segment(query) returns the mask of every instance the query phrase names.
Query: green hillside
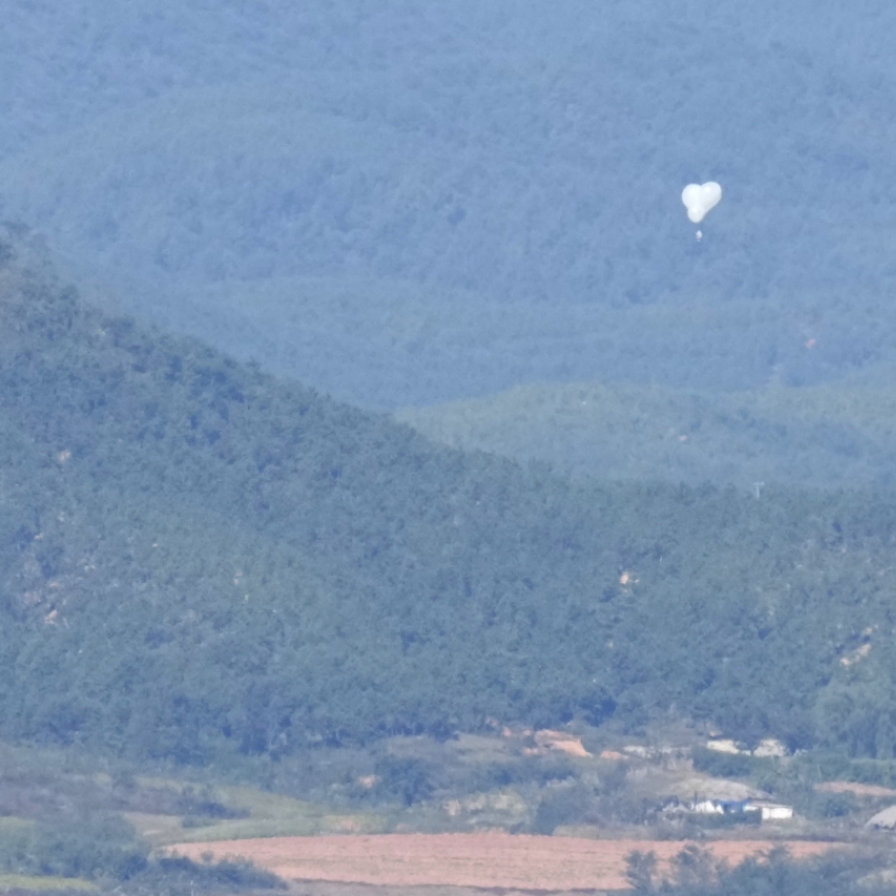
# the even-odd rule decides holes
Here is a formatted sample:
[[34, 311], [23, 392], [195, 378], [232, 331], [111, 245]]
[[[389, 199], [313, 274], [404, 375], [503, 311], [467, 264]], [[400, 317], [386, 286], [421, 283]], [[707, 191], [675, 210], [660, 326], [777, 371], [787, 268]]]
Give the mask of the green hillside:
[[893, 482], [896, 477], [893, 424], [896, 419], [896, 390], [858, 385], [799, 388], [772, 385], [761, 391], [731, 393], [686, 391], [654, 386], [583, 384], [570, 385], [550, 384], [519, 386], [507, 392], [481, 398], [397, 412], [396, 417], [431, 438], [457, 448], [492, 452], [525, 462], [537, 460], [568, 474], [618, 480], [655, 480], [696, 484], [707, 481], [754, 490], [757, 483], [783, 483], [811, 488], [849, 487]]
[[88, 308], [56, 282], [27, 238], [4, 235], [0, 288], [0, 737], [77, 744], [127, 755], [200, 763], [251, 753], [281, 754], [319, 743], [356, 743], [392, 733], [475, 730], [488, 718], [554, 726], [577, 716], [597, 725], [611, 718], [631, 730], [668, 713], [709, 719], [747, 740], [771, 732], [795, 746], [818, 744], [861, 755], [891, 756], [896, 748], [892, 598], [896, 505], [887, 493], [825, 493], [767, 488], [759, 500], [728, 488], [577, 483], [493, 457], [438, 446], [389, 418], [352, 409], [294, 383], [275, 380], [191, 341]]

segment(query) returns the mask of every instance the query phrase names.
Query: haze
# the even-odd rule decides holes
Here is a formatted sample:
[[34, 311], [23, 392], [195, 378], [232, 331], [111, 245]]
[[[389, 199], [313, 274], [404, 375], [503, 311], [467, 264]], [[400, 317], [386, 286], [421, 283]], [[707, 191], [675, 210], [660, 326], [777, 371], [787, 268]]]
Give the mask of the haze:
[[5, 0], [0, 21], [0, 892], [109, 896], [392, 895], [434, 885], [446, 896], [483, 891], [691, 896], [892, 896], [896, 855], [896, 450], [896, 6], [892, 1], [432, 0]]
[[[706, 390], [744, 390], [773, 384], [883, 383], [893, 361], [896, 224], [896, 85], [891, 41], [896, 11], [889, 3], [773, 2], [482, 2], [169, 2], [112, 4], [91, 0], [48, 6], [8, 0], [0, 33], [0, 214], [41, 230], [86, 292], [166, 324], [357, 404], [384, 410], [489, 395], [519, 384], [624, 382]], [[700, 243], [680, 204], [682, 186], [711, 179], [723, 183], [725, 199], [703, 224]]]

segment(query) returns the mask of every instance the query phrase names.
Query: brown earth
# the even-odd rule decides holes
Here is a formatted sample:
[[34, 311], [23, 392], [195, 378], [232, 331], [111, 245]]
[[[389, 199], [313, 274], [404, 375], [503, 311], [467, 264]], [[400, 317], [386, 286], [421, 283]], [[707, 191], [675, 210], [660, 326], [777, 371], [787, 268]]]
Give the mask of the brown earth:
[[[216, 860], [243, 857], [287, 880], [335, 882], [396, 887], [459, 887], [530, 891], [609, 890], [627, 888], [625, 857], [634, 850], [655, 852], [661, 860], [669, 860], [689, 844], [682, 842], [626, 839], [601, 840], [485, 832], [468, 834], [401, 834], [288, 837], [173, 845], [169, 850], [198, 861], [210, 855]], [[734, 866], [750, 856], [777, 846], [786, 846], [795, 858], [804, 858], [828, 851], [836, 844], [804, 841], [718, 840], [698, 844]]]
[[814, 789], [818, 792], [829, 793], [838, 793], [851, 792], [857, 796], [871, 798], [896, 796], [896, 790], [878, 785], [861, 784], [847, 781], [830, 781], [816, 784]]

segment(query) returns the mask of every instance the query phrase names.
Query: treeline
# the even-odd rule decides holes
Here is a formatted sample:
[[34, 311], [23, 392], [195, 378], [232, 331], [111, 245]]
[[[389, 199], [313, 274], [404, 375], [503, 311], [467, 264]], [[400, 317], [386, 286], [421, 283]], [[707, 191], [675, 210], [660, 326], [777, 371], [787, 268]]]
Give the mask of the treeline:
[[128, 893], [152, 893], [179, 896], [198, 891], [219, 893], [285, 889], [285, 884], [274, 875], [256, 868], [248, 862], [234, 861], [199, 863], [181, 857], [151, 856], [148, 845], [121, 816], [113, 813], [90, 812], [51, 821], [14, 822], [0, 827], [0, 874], [64, 878], [76, 881], [94, 881], [104, 889]]
[[[129, 813], [165, 816], [187, 823], [198, 815], [228, 817], [240, 813], [215, 801], [210, 788], [138, 781], [130, 771], [117, 766], [112, 773], [98, 773], [99, 762], [68, 752], [15, 748], [0, 746], [0, 870], [6, 889], [31, 889], [34, 883], [21, 877], [50, 877], [69, 879], [72, 893], [91, 880], [101, 891], [134, 894], [150, 893], [185, 896], [196, 891], [218, 893], [265, 889], [283, 889], [280, 879], [245, 862], [198, 862], [151, 852], [150, 846], [124, 817]], [[65, 890], [65, 882], [57, 880], [56, 889]]]
[[541, 726], [582, 718], [595, 725], [613, 717], [632, 732], [665, 713], [709, 719], [747, 741], [772, 733], [795, 747], [818, 745], [855, 755], [892, 756], [896, 747], [892, 547], [896, 536], [896, 507], [888, 494], [764, 490], [760, 499], [717, 487], [575, 483], [495, 458], [438, 447], [390, 420], [333, 402], [299, 385], [277, 381], [201, 346], [83, 306], [72, 290], [60, 288], [25, 241], [6, 236], [0, 288], [0, 735], [200, 763], [239, 753], [282, 754], [313, 743], [357, 742], [398, 732], [448, 733], [479, 728], [489, 716]]
[[781, 483], [808, 488], [851, 488], [881, 484], [889, 487], [896, 479], [896, 460], [892, 448], [892, 422], [896, 409], [896, 393], [889, 386], [789, 388], [777, 384], [757, 391], [726, 393], [612, 383], [583, 383], [574, 385], [544, 384], [517, 387], [496, 395], [397, 412], [396, 417], [432, 439], [463, 449], [494, 452], [521, 462], [542, 461], [563, 474], [618, 480], [657, 480], [669, 482], [732, 484], [751, 491], [763, 484]]
[[668, 869], [660, 868], [655, 853], [635, 851], [627, 858], [627, 877], [635, 896], [658, 894], [666, 896], [790, 896], [874, 896], [892, 893], [892, 883], [887, 871], [887, 853], [859, 855], [831, 855], [807, 861], [795, 861], [784, 848], [773, 848], [763, 855], [751, 858], [733, 868], [713, 856], [711, 851], [690, 845], [673, 858]]

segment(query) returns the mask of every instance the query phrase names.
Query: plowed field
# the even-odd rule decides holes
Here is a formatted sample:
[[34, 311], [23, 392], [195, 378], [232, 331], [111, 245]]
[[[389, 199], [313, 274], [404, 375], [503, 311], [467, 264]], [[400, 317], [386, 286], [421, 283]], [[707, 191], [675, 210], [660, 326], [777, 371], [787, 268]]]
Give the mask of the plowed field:
[[[288, 880], [346, 882], [385, 886], [447, 886], [549, 891], [626, 889], [625, 856], [634, 850], [654, 851], [660, 859], [669, 859], [688, 845], [681, 842], [638, 840], [602, 840], [510, 834], [493, 832], [469, 834], [392, 834], [361, 836], [288, 837], [175, 845], [170, 850], [198, 861], [209, 852], [218, 860], [228, 857], [246, 858]], [[831, 843], [728, 840], [701, 843], [734, 866], [747, 857], [777, 845], [786, 845], [796, 859], [819, 854], [831, 849]]]

